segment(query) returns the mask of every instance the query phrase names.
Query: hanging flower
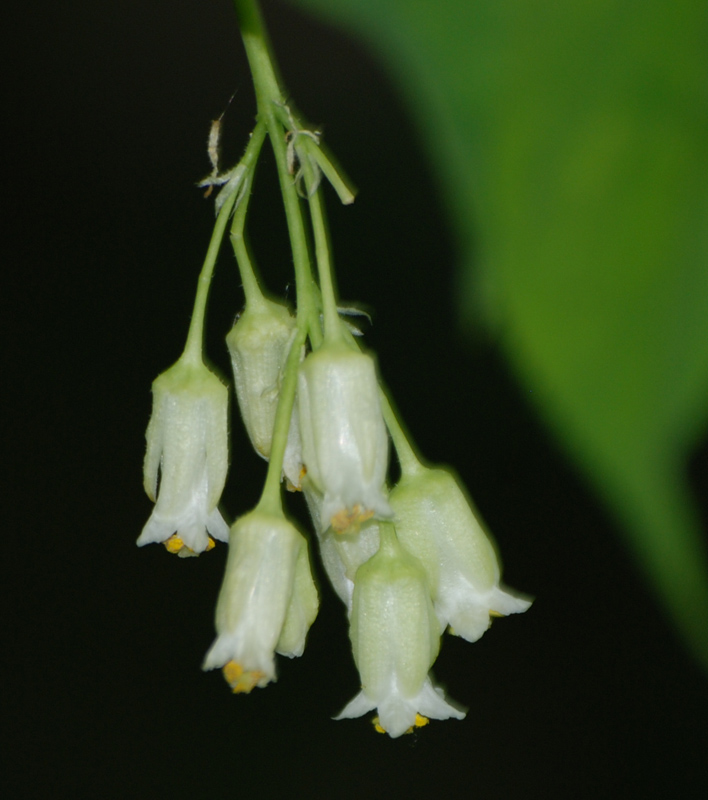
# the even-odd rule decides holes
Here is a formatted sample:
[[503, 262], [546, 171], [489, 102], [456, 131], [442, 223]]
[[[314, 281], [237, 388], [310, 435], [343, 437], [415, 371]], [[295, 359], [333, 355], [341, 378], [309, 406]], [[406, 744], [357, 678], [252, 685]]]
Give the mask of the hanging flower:
[[429, 581], [436, 611], [443, 629], [449, 624], [453, 632], [471, 642], [478, 640], [489, 627], [491, 617], [524, 612], [530, 607], [531, 601], [501, 587], [499, 566], [495, 549], [476, 516], [469, 500], [452, 474], [441, 468], [430, 469], [420, 466], [404, 475], [389, 497], [396, 516], [396, 528], [401, 544], [423, 564]]
[[267, 460], [270, 455], [274, 423], [279, 395], [281, 373], [295, 330], [296, 321], [287, 308], [260, 295], [248, 303], [226, 338], [233, 369], [235, 386], [239, 407], [247, 432], [256, 451]]
[[[252, 444], [257, 453], [267, 460], [270, 456], [275, 418], [279, 399], [282, 371], [296, 332], [296, 320], [284, 305], [271, 301], [259, 293], [252, 296], [247, 302], [246, 307], [227, 336], [226, 341], [231, 359], [237, 398], [242, 418]], [[288, 481], [288, 488], [300, 489], [302, 462], [297, 406], [293, 407], [282, 471]]]
[[390, 517], [392, 513], [384, 489], [388, 460], [388, 438], [381, 410], [377, 378], [373, 359], [369, 355], [352, 349], [343, 343], [325, 343], [319, 350], [309, 355], [300, 367], [298, 392], [303, 461], [314, 487], [322, 494], [321, 525], [323, 530], [330, 526], [339, 533], [374, 516]]
[[234, 692], [248, 692], [256, 686], [262, 687], [275, 679], [274, 653], [293, 657], [301, 655], [304, 649], [306, 635], [318, 611], [318, 594], [311, 575], [306, 540], [285, 517], [265, 513], [256, 509], [238, 520], [231, 529], [228, 560], [216, 610], [216, 625], [217, 637], [205, 658], [203, 666], [205, 670], [221, 667]]
[[404, 550], [398, 542], [392, 524], [380, 523], [381, 541], [378, 552], [358, 569], [355, 580], [350, 625], [350, 635], [354, 658], [360, 674], [362, 689], [336, 719], [358, 717], [373, 709], [378, 708], [378, 727], [395, 738], [415, 727], [426, 723], [428, 719], [464, 718], [465, 714], [446, 701], [441, 689], [433, 687], [428, 673], [438, 653], [440, 641], [439, 625], [432, 604], [425, 572], [419, 561]]
[[[153, 410], [146, 434], [147, 446], [144, 464], [144, 486], [147, 494], [155, 503], [155, 507], [137, 542], [138, 546], [156, 542], [165, 542], [169, 550], [182, 556], [198, 554], [214, 546], [211, 536], [222, 541], [228, 541], [228, 528], [217, 507], [225, 482], [228, 464], [227, 425], [228, 389], [204, 364], [184, 357], [153, 381]], [[158, 470], [160, 475], [158, 493]]]

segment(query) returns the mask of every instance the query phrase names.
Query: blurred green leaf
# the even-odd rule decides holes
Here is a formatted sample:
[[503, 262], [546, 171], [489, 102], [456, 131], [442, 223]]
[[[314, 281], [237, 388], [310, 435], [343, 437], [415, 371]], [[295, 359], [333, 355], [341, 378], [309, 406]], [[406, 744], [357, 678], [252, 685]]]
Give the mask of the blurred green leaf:
[[635, 552], [696, 655], [708, 666], [708, 582], [704, 539], [686, 483], [686, 460], [708, 417], [708, 7], [703, 0], [580, 0], [568, 3], [485, 0], [298, 0], [298, 4], [356, 32], [372, 46], [405, 96], [422, 131], [458, 237], [467, 322], [483, 316], [499, 330], [510, 359], [555, 433], [597, 488], [620, 521]]

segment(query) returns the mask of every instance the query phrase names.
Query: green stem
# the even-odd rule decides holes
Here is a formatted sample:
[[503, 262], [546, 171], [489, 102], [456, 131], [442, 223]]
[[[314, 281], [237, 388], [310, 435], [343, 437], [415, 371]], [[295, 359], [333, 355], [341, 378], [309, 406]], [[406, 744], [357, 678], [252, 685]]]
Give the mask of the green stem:
[[199, 277], [194, 307], [186, 342], [185, 350], [182, 357], [186, 360], [195, 363], [202, 363], [203, 339], [204, 320], [209, 289], [214, 267], [218, 253], [233, 205], [236, 199], [236, 192], [223, 205], [217, 217], [204, 262]]
[[425, 468], [415, 451], [398, 418], [383, 388], [380, 388], [380, 399], [383, 415], [394, 445], [403, 475], [411, 477], [422, 472]]
[[271, 450], [264, 488], [257, 508], [271, 514], [283, 514], [280, 487], [283, 461], [287, 443], [297, 385], [297, 379], [301, 350], [307, 338], [307, 328], [305, 324], [300, 324], [292, 344], [285, 364], [284, 375], [280, 390], [273, 431]]
[[394, 523], [387, 521], [380, 520], [378, 523], [379, 527], [379, 547], [378, 554], [392, 558], [399, 558], [401, 554], [401, 548], [396, 531]]
[[287, 169], [287, 159], [285, 142], [282, 137], [282, 129], [271, 109], [270, 116], [271, 125], [277, 129], [278, 133], [269, 137], [275, 154], [281, 191], [283, 198], [292, 249], [297, 292], [298, 315], [307, 321], [310, 336], [315, 347], [319, 346], [321, 338], [321, 331], [319, 319], [319, 290], [313, 278], [312, 273], [305, 229], [300, 206], [300, 200], [294, 182]]
[[342, 328], [337, 307], [332, 274], [329, 245], [326, 226], [319, 188], [314, 186], [315, 177], [313, 168], [306, 155], [302, 165], [305, 176], [305, 183], [308, 193], [315, 247], [317, 265], [324, 310], [324, 320], [325, 340], [329, 343], [343, 340]]
[[284, 101], [275, 69], [275, 60], [271, 55], [269, 42], [258, 3], [254, 0], [234, 0], [239, 25], [254, 83], [259, 115], [266, 115], [273, 102], [283, 105]]
[[235, 212], [230, 233], [230, 238], [239, 269], [247, 305], [253, 307], [264, 304], [263, 295], [253, 268], [244, 236], [245, 223], [253, 182], [254, 169], [266, 132], [266, 125], [260, 120], [253, 132], [248, 146], [240, 163], [246, 167], [246, 173], [243, 186], [239, 195], [239, 202]]
[[325, 153], [321, 144], [306, 140], [304, 143], [305, 151], [314, 161], [337, 193], [342, 203], [346, 205], [353, 203], [355, 196], [355, 190], [351, 187], [343, 176], [340, 168], [333, 163], [332, 157]]
[[316, 347], [321, 336], [319, 327], [318, 290], [312, 276], [306, 234], [297, 193], [292, 177], [288, 171], [284, 130], [279, 120], [277, 110], [284, 108], [284, 97], [280, 87], [258, 4], [255, 0], [234, 0], [240, 28], [253, 79], [257, 102], [259, 119], [265, 122], [274, 152], [285, 210], [293, 256], [297, 294], [298, 317], [306, 320], [313, 343]]

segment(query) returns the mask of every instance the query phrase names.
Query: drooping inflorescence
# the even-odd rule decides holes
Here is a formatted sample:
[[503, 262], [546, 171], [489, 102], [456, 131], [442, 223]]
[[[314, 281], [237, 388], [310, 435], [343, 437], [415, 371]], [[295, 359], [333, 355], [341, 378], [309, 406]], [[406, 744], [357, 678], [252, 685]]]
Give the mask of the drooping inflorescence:
[[[446, 630], [473, 643], [488, 629], [491, 617], [526, 611], [531, 602], [501, 586], [497, 554], [459, 481], [447, 469], [426, 466], [414, 451], [381, 386], [374, 358], [359, 344], [337, 310], [320, 190], [322, 176], [333, 185], [343, 202], [352, 202], [353, 194], [321, 147], [320, 134], [307, 130], [284, 99], [276, 79], [255, 0], [235, 0], [259, 103], [257, 122], [241, 161], [221, 175], [213, 125], [208, 143], [213, 173], [198, 185], [222, 187], [216, 199], [217, 220], [201, 274], [185, 351], [176, 364], [155, 380], [144, 467], [144, 488], [156, 505], [137, 543], [161, 542], [179, 556], [197, 555], [214, 547], [214, 539], [229, 542], [229, 555], [216, 609], [216, 639], [204, 658], [203, 669], [221, 668], [234, 693], [247, 693], [276, 679], [276, 654], [294, 657], [303, 654], [307, 633], [317, 614], [319, 600], [311, 569], [308, 541], [317, 543], [327, 575], [347, 609], [354, 658], [362, 687], [337, 718], [357, 717], [376, 709], [375, 728], [396, 737], [433, 719], [462, 718], [465, 714], [434, 685], [429, 674]], [[227, 226], [244, 288], [245, 307], [227, 338], [239, 410], [255, 451], [269, 463], [260, 502], [228, 528], [218, 508], [228, 465], [227, 387], [203, 364], [203, 326], [207, 292], [220, 245]], [[293, 254], [297, 295], [296, 313], [265, 296], [252, 267], [243, 233], [256, 163], [267, 136], [277, 163]], [[303, 491], [312, 517], [313, 535], [309, 540], [285, 515], [281, 484], [293, 491]], [[388, 484], [390, 439], [402, 469], [396, 486]], [[311, 270], [310, 239], [313, 243], [318, 281]]]

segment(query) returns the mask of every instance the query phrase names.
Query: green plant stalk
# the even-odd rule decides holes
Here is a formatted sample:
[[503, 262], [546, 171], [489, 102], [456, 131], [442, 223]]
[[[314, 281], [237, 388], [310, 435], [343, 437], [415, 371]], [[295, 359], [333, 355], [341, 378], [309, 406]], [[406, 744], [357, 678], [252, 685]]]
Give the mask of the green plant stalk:
[[305, 151], [315, 162], [337, 193], [341, 202], [345, 205], [353, 203], [355, 196], [355, 192], [348, 184], [330, 158], [323, 151], [321, 145], [311, 141], [309, 143], [305, 140]]
[[223, 237], [236, 197], [235, 192], [223, 205], [217, 217], [199, 278], [196, 296], [185, 348], [182, 358], [189, 362], [195, 363], [203, 363], [203, 331], [207, 300], [215, 263]]
[[412, 476], [422, 472], [425, 468], [412, 445], [399, 420], [384, 389], [380, 386], [380, 399], [383, 416], [396, 451], [403, 475]]
[[315, 186], [315, 179], [314, 170], [306, 155], [302, 163], [308, 195], [318, 271], [323, 304], [324, 316], [325, 341], [329, 342], [342, 341], [341, 325], [335, 296], [327, 231], [321, 200], [319, 187]]
[[280, 487], [283, 461], [287, 443], [297, 385], [298, 370], [301, 350], [307, 339], [307, 328], [305, 324], [299, 324], [288, 355], [283, 373], [283, 380], [281, 384], [273, 431], [271, 450], [265, 484], [257, 508], [265, 512], [276, 515], [283, 515]]
[[288, 169], [284, 129], [278, 118], [278, 110], [285, 106], [284, 97], [280, 87], [258, 4], [253, 0], [234, 0], [239, 25], [253, 79], [257, 102], [258, 118], [265, 123], [274, 152], [292, 249], [297, 293], [298, 317], [302, 316], [307, 322], [313, 345], [317, 346], [321, 337], [319, 325], [318, 289], [313, 279], [305, 229], [296, 188]]
[[230, 238], [240, 273], [247, 305], [254, 306], [263, 305], [263, 295], [253, 268], [244, 236], [245, 221], [252, 189], [255, 164], [259, 155], [266, 133], [266, 127], [264, 122], [260, 121], [251, 135], [251, 139], [241, 162], [246, 168], [246, 174], [242, 190], [239, 194], [239, 201], [234, 216], [230, 232]]

